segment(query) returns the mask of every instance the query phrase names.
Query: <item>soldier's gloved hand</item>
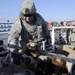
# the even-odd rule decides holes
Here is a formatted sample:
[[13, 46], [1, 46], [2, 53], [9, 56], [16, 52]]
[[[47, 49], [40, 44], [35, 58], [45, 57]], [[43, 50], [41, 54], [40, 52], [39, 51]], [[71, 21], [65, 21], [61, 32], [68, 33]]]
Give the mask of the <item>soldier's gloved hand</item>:
[[22, 64], [20, 63], [24, 62], [24, 58], [23, 57], [20, 53], [16, 52], [12, 52], [12, 54], [13, 62], [17, 65]]
[[33, 65], [35, 63], [35, 59], [33, 57], [29, 56], [28, 55], [25, 59], [25, 63], [28, 67], [28, 65]]

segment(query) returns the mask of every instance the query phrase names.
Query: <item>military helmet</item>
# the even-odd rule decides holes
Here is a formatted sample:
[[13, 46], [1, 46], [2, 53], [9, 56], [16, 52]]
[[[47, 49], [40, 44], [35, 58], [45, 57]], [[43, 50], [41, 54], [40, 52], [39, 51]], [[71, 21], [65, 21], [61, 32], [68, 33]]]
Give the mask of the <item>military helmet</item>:
[[21, 13], [24, 14], [32, 14], [36, 13], [36, 9], [34, 3], [33, 4], [32, 0], [25, 0], [22, 4], [21, 9]]

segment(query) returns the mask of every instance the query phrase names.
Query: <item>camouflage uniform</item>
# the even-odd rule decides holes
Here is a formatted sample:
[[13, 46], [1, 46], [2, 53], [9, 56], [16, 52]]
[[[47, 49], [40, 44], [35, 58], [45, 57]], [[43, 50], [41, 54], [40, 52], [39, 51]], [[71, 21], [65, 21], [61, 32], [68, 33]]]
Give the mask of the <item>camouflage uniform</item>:
[[[36, 14], [36, 9], [34, 3], [30, 0], [25, 0], [22, 4], [21, 11], [19, 17], [12, 27], [9, 34], [8, 41], [8, 49], [12, 52], [16, 51], [20, 48], [19, 47], [23, 48], [27, 43], [31, 42], [35, 42], [45, 39], [47, 39], [47, 35], [48, 36], [51, 34], [48, 32], [47, 23], [42, 17], [43, 16], [40, 16], [37, 12]], [[35, 16], [34, 20], [34, 24], [30, 24], [26, 22], [23, 18], [24, 14], [34, 14]]]
[[71, 35], [71, 44], [74, 48], [73, 49], [75, 50], [75, 29], [73, 29], [73, 31]]

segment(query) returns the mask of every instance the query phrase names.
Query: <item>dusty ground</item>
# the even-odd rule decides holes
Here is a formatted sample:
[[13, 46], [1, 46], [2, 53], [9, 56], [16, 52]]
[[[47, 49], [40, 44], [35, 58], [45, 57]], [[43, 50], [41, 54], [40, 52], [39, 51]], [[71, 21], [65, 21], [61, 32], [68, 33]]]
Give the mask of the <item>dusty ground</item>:
[[68, 54], [73, 53], [75, 52], [75, 50], [73, 50], [73, 46], [69, 45], [60, 45], [59, 47], [58, 45], [58, 50], [55, 51], [60, 53], [64, 52], [65, 53], [70, 53]]
[[74, 52], [73, 49], [74, 48], [70, 45], [65, 45], [63, 46], [63, 50], [64, 50], [70, 53]]

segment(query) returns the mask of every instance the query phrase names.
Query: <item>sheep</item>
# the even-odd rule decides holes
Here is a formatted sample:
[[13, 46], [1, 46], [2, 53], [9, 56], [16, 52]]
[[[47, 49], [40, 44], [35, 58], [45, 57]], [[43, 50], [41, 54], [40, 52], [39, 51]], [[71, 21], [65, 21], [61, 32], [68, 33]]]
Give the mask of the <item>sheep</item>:
[[66, 63], [67, 68], [70, 75], [75, 75], [75, 71], [74, 73], [75, 69], [75, 51], [74, 51], [67, 56], [69, 59]]
[[[0, 40], [0, 57], [6, 56], [8, 52], [7, 52], [4, 47], [4, 43], [3, 42], [5, 42], [3, 40]], [[6, 51], [6, 52], [5, 52]]]
[[[60, 58], [60, 55], [55, 54], [55, 58], [53, 57], [48, 58], [50, 57], [46, 55], [40, 55], [37, 49], [38, 49], [37, 46], [38, 45], [28, 44], [26, 45], [26, 49], [25, 53], [29, 56], [33, 57], [37, 63], [37, 65], [34, 71], [36, 74], [37, 75], [68, 75], [69, 71], [68, 65], [69, 63], [70, 62], [66, 61], [65, 60]], [[66, 56], [65, 55], [65, 57], [66, 57]], [[38, 60], [38, 61], [37, 62], [37, 60]]]
[[[42, 59], [38, 61], [38, 66], [39, 70], [43, 73], [40, 75], [68, 75], [68, 71], [66, 65], [66, 61], [65, 61], [59, 57], [57, 55], [55, 59], [54, 56], [52, 59], [50, 56], [50, 58], [46, 56], [42, 56], [38, 58]], [[38, 73], [39, 73], [39, 72], [38, 71]]]
[[53, 66], [54, 68], [54, 72], [52, 72], [56, 75], [62, 75], [66, 74], [67, 75], [68, 73], [67, 67], [66, 66], [66, 62], [62, 59], [53, 58], [52, 61]]

